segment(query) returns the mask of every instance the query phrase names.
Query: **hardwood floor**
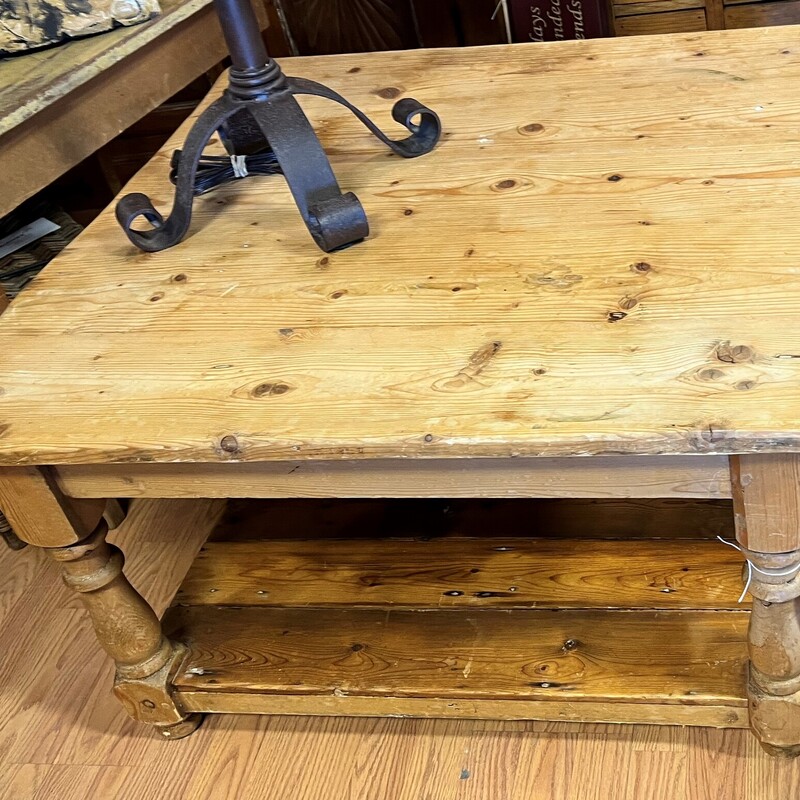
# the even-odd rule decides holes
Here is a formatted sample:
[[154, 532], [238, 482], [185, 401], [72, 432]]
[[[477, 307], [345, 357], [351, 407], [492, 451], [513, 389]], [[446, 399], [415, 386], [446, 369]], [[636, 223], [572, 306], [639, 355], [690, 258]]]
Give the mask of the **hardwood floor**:
[[[787, 800], [800, 796], [800, 761], [786, 762], [767, 758], [747, 731], [572, 724], [382, 719], [226, 717], [209, 718], [198, 732], [184, 741], [165, 742], [128, 719], [111, 695], [111, 666], [96, 644], [85, 614], [59, 581], [55, 566], [30, 547], [20, 553], [0, 551], [0, 800], [363, 800], [634, 800]], [[162, 612], [223, 507], [220, 501], [153, 501], [136, 503], [127, 522], [109, 538], [123, 543], [131, 580]]]

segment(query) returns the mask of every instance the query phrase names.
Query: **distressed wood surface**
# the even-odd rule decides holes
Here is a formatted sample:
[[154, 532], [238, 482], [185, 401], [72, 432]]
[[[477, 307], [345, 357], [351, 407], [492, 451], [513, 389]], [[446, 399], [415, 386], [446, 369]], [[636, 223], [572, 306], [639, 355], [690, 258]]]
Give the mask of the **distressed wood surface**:
[[[29, 287], [0, 321], [0, 463], [218, 462], [321, 458], [778, 452], [800, 449], [798, 297], [792, 204], [800, 197], [800, 172], [792, 166], [800, 108], [794, 88], [800, 79], [796, 28], [775, 28], [675, 36], [303, 59], [285, 63], [287, 71], [321, 80], [342, 91], [390, 130], [391, 98], [411, 94], [440, 112], [446, 133], [439, 149], [413, 162], [390, 155], [338, 106], [304, 100], [345, 187], [361, 195], [374, 232], [364, 244], [327, 256], [314, 249], [281, 179], [253, 179], [199, 198], [190, 237], [176, 248], [157, 254], [141, 254], [126, 242], [109, 210]], [[185, 137], [184, 127], [128, 188], [149, 192], [162, 209], [169, 204], [168, 154]]]
[[670, 457], [598, 457], [590, 459], [431, 459], [408, 461], [394, 459], [338, 461], [295, 461], [268, 463], [186, 464], [65, 465], [57, 470], [57, 480], [69, 495], [79, 497], [239, 497], [262, 498], [301, 497], [552, 497], [726, 498], [730, 496], [730, 473], [727, 456]]
[[204, 606], [171, 608], [164, 626], [177, 641], [190, 641], [190, 652], [173, 681], [178, 691], [245, 691], [294, 695], [327, 695], [493, 699], [637, 700], [688, 705], [744, 705], [747, 614], [742, 612], [682, 611], [527, 610], [521, 611], [452, 609], [429, 611]]
[[11, 130], [27, 119], [63, 98], [78, 87], [99, 76], [107, 69], [171, 30], [176, 26], [210, 5], [212, 0], [160, 0], [161, 13], [149, 22], [108, 32], [103, 35], [79, 40], [50, 49], [28, 53], [21, 57], [0, 59], [0, 135]]
[[81, 500], [66, 497], [57, 486], [50, 472], [33, 467], [11, 469], [0, 467], [0, 510], [8, 520], [17, 536], [24, 541], [42, 547], [63, 547], [80, 541], [93, 532], [103, 516], [106, 506], [105, 499]]
[[121, 3], [114, 0], [94, 0], [90, 2], [76, 3], [69, 0], [56, 0], [52, 3], [17, 0], [7, 0], [3, 5], [2, 25], [0, 29], [0, 55], [12, 54], [59, 43], [64, 40], [102, 33], [120, 25], [133, 25], [148, 21], [161, 13], [158, 0], [138, 0], [134, 3]]
[[747, 710], [738, 699], [722, 699], [702, 705], [680, 705], [619, 697], [611, 701], [530, 698], [522, 699], [463, 699], [405, 696], [352, 696], [344, 693], [324, 695], [270, 694], [247, 690], [234, 692], [179, 689], [175, 694], [187, 711], [205, 713], [333, 716], [344, 717], [389, 717], [555, 722], [604, 723], [682, 726], [700, 726], [708, 728], [748, 728]]
[[731, 458], [732, 483], [734, 507], [737, 523], [737, 538], [743, 546], [757, 552], [780, 553], [800, 550], [800, 457], [793, 454], [772, 455], [744, 455]]
[[176, 598], [176, 603], [196, 606], [213, 605], [305, 607], [365, 606], [430, 608], [468, 607], [477, 608], [720, 608], [735, 609], [741, 592], [742, 555], [716, 541], [650, 540], [645, 541], [506, 538], [479, 539], [450, 538], [431, 540], [349, 540], [209, 542], [200, 552]]
[[[0, 215], [5, 214], [93, 153], [223, 59], [227, 52], [210, 0], [166, 0], [163, 15], [148, 23], [73, 42], [51, 50], [36, 52], [0, 61], [0, 171], [15, 178], [5, 182], [0, 199]], [[261, 13], [260, 22], [266, 27], [267, 21]], [[264, 11], [260, 2], [256, 11]]]
[[[288, 786], [293, 800], [374, 800], [381, 797], [396, 800], [501, 800], [634, 800], [670, 798], [690, 800], [790, 800], [800, 795], [800, 760], [788, 761], [767, 757], [749, 731], [650, 725], [578, 725], [566, 722], [276, 716], [211, 715], [194, 736], [180, 742], [164, 742], [133, 721], [109, 696], [114, 666], [97, 645], [93, 631], [76, 599], [57, 578], [55, 565], [35, 548], [19, 554], [0, 547], [0, 569], [4, 577], [0, 606], [0, 794], [3, 800], [155, 800], [167, 797], [200, 800], [286, 800]], [[161, 611], [204, 540], [218, 501], [136, 501], [122, 529], [112, 534], [125, 545], [131, 582]], [[289, 713], [305, 702], [315, 713], [356, 714], [361, 698], [314, 697], [294, 699], [245, 696], [242, 711], [250, 710], [259, 698]], [[598, 716], [622, 711], [622, 704], [581, 705], [543, 701], [532, 715], [528, 704], [521, 716], [543, 716], [547, 711]], [[627, 702], [623, 711], [643, 723], [651, 721], [663, 707]], [[710, 706], [669, 706], [672, 715], [709, 721]], [[238, 696], [203, 692], [198, 700], [208, 706], [217, 700], [232, 710]], [[714, 712], [724, 723], [724, 715], [737, 712], [744, 728], [747, 709], [739, 706]], [[195, 694], [185, 692], [183, 702], [194, 702]], [[502, 700], [506, 715], [514, 701]]]

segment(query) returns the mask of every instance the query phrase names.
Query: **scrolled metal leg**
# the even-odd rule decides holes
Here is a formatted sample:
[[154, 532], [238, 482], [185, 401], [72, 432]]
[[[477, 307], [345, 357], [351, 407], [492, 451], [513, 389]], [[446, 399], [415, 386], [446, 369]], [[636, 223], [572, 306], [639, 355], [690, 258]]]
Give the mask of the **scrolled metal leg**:
[[365, 212], [358, 198], [352, 193], [342, 193], [327, 157], [310, 123], [294, 97], [286, 92], [274, 96], [265, 102], [252, 105], [250, 109], [276, 156], [303, 219], [314, 240], [321, 249], [327, 252], [355, 243], [368, 236], [369, 228]]
[[[360, 110], [336, 92], [321, 84], [303, 78], [286, 78], [277, 63], [267, 57], [255, 38], [243, 36], [251, 27], [241, 15], [252, 14], [249, 5], [238, 0], [215, 0], [223, 22], [241, 29], [236, 35], [226, 34], [234, 56], [226, 92], [200, 116], [188, 135], [178, 163], [174, 204], [166, 220], [145, 195], [137, 192], [123, 197], [117, 205], [117, 218], [131, 242], [149, 253], [176, 245], [187, 234], [191, 220], [198, 164], [207, 142], [218, 129], [230, 156], [248, 156], [268, 147], [273, 150], [307, 227], [317, 245], [326, 253], [359, 242], [369, 234], [367, 218], [361, 203], [353, 193], [342, 193], [329, 162], [311, 124], [293, 95], [314, 95], [329, 99], [347, 108], [381, 141], [403, 158], [413, 158], [431, 152], [441, 136], [441, 121], [432, 110], [410, 98], [401, 99], [393, 106], [392, 117], [411, 133], [407, 138], [392, 140]], [[153, 226], [151, 230], [139, 231], [133, 229], [133, 223], [142, 217]], [[262, 65], [237, 66], [237, 61], [253, 61], [263, 56], [267, 61]]]
[[[223, 95], [203, 112], [195, 123], [186, 139], [178, 167], [173, 206], [168, 217], [164, 218], [147, 196], [141, 193], [132, 193], [124, 196], [118, 203], [116, 209], [116, 218], [131, 242], [143, 251], [154, 252], [169, 248], [182, 240], [188, 231], [191, 221], [198, 162], [210, 138], [226, 121], [240, 110], [240, 106], [231, 101], [227, 95]], [[144, 218], [153, 226], [151, 230], [140, 231], [133, 229], [133, 225], [139, 218]]]
[[[381, 141], [397, 154], [407, 158], [415, 158], [428, 153], [435, 147], [441, 137], [441, 123], [437, 114], [427, 107], [412, 98], [403, 98], [393, 105], [392, 114], [395, 121], [407, 128], [412, 134], [403, 140], [394, 140], [388, 137], [367, 115], [336, 92], [323, 85], [311, 80], [291, 77], [287, 79], [291, 91], [295, 94], [302, 94], [318, 96], [337, 102], [349, 110]], [[414, 122], [414, 117], [419, 117], [419, 122]]]

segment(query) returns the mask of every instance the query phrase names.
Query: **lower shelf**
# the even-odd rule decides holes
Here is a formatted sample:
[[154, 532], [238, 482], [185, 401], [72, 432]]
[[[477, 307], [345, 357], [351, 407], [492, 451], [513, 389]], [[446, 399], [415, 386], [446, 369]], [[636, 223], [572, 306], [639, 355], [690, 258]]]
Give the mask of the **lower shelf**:
[[746, 727], [747, 607], [736, 605], [742, 575], [740, 554], [711, 539], [614, 540], [446, 537], [432, 540], [247, 540], [239, 526], [231, 541], [210, 541], [192, 568], [164, 622], [170, 636], [187, 644], [190, 651], [172, 684], [186, 710], [206, 712], [529, 719]]
[[202, 711], [283, 713], [486, 717], [504, 719], [560, 719], [706, 725], [720, 727], [746, 726], [745, 672], [747, 615], [735, 612], [682, 611], [522, 610], [425, 610], [240, 608], [206, 606], [172, 609], [169, 620], [170, 634], [189, 645], [190, 653], [174, 683], [187, 709]]

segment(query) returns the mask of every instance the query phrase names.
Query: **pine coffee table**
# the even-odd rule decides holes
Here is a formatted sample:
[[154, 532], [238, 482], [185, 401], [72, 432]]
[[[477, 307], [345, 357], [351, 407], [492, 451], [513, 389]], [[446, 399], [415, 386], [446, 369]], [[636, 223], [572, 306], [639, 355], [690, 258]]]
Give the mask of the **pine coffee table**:
[[[174, 249], [144, 254], [129, 244], [109, 208], [24, 291], [0, 317], [0, 506], [21, 539], [50, 552], [90, 613], [99, 641], [117, 664], [115, 693], [130, 714], [174, 739], [192, 732], [205, 712], [406, 715], [635, 722], [747, 727], [776, 755], [800, 753], [800, 206], [800, 32], [792, 27], [669, 36], [284, 60], [285, 72], [314, 78], [343, 93], [391, 133], [390, 107], [399, 96], [413, 96], [439, 113], [445, 132], [439, 147], [423, 158], [406, 161], [388, 152], [344, 109], [313, 97], [304, 102], [343, 186], [361, 197], [373, 234], [358, 246], [326, 255], [313, 246], [281, 176], [245, 179], [197, 198], [190, 235]], [[104, 501], [124, 497], [328, 498], [479, 498], [490, 504], [501, 498], [603, 498], [730, 503], [740, 552], [715, 540], [582, 538], [578, 544], [535, 536], [541, 520], [530, 514], [511, 540], [497, 537], [498, 516], [483, 514], [484, 537], [304, 542], [246, 535], [208, 543], [162, 622], [124, 576], [122, 552], [105, 542]], [[128, 187], [169, 208], [168, 157], [185, 137], [185, 125]], [[753, 609], [737, 603], [746, 563]]]

